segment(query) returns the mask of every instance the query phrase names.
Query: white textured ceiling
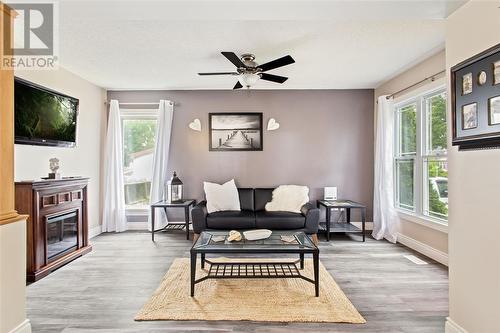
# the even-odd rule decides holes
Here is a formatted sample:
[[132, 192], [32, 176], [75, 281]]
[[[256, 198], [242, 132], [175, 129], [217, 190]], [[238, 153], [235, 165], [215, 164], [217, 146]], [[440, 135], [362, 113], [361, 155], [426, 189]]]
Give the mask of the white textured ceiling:
[[232, 89], [237, 79], [231, 76], [199, 77], [196, 72], [232, 71], [235, 67], [221, 55], [219, 51], [232, 51], [238, 54], [250, 52], [255, 54], [258, 64], [289, 54], [296, 60], [294, 64], [268, 72], [274, 74], [288, 76], [289, 80], [282, 85], [259, 80], [254, 89], [330, 89], [373, 88], [407, 67], [444, 47], [444, 18], [464, 2], [434, 1], [229, 1], [85, 1], [62, 0], [60, 4], [60, 62], [63, 67], [102, 87], [110, 89]]

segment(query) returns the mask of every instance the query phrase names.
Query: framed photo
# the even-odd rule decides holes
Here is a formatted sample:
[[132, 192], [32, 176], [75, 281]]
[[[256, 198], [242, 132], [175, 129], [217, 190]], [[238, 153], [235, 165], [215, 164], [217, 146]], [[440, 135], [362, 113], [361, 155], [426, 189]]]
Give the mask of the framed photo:
[[500, 60], [493, 62], [493, 85], [500, 84]]
[[263, 113], [209, 113], [209, 151], [263, 151]]
[[496, 96], [489, 99], [489, 104], [488, 102], [489, 110], [489, 124], [492, 125], [500, 124], [500, 96]]
[[472, 73], [468, 73], [462, 76], [462, 95], [466, 95], [472, 93], [472, 81], [473, 81], [472, 77]]
[[477, 128], [478, 124], [478, 120], [477, 103], [473, 103], [462, 106], [462, 129], [466, 130], [470, 129]]
[[459, 150], [470, 150], [500, 148], [500, 44], [498, 44], [451, 67], [450, 72], [451, 86], [450, 93], [451, 108], [452, 146], [458, 146]]

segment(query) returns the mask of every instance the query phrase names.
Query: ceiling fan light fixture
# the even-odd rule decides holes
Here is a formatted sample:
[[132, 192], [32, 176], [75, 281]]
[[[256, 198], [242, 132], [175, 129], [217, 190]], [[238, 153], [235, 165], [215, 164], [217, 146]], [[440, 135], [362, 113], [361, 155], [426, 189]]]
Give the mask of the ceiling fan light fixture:
[[249, 88], [255, 84], [260, 78], [260, 77], [261, 76], [256, 73], [243, 73], [239, 75], [238, 79], [242, 86]]
[[266, 81], [282, 84], [289, 79], [286, 77], [268, 73], [266, 72], [268, 71], [295, 63], [295, 60], [289, 55], [282, 57], [260, 65], [254, 61], [256, 57], [252, 54], [242, 54], [240, 58], [233, 52], [222, 52], [220, 53], [236, 67], [236, 72], [203, 72], [197, 74], [202, 76], [209, 75], [228, 75], [237, 76], [238, 80], [232, 89], [235, 90], [245, 87], [249, 88], [256, 84], [259, 79]]

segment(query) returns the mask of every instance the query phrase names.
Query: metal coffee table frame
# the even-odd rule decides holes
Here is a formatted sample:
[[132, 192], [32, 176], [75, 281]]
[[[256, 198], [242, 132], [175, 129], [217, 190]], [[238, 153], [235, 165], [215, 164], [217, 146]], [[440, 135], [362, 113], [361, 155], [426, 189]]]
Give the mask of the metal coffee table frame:
[[[239, 242], [213, 242], [212, 236], [227, 236], [228, 232], [213, 231], [204, 231], [193, 245], [190, 252], [191, 256], [191, 296], [194, 296], [195, 285], [208, 279], [232, 279], [255, 278], [299, 278], [314, 284], [315, 288], [315, 296], [319, 297], [319, 250], [310, 239], [310, 238], [302, 232], [285, 233], [273, 232], [272, 239], [266, 242], [266, 240], [252, 241], [243, 240]], [[299, 259], [293, 262], [287, 261], [247, 262], [240, 261], [218, 262], [213, 262], [204, 258], [208, 254], [299, 254]], [[304, 258], [305, 254], [312, 254], [313, 260], [313, 264], [314, 280], [305, 276], [300, 272], [304, 267]], [[207, 275], [196, 280], [196, 263], [198, 254], [200, 254], [201, 260], [201, 268], [204, 269], [206, 264], [210, 265]], [[294, 235], [296, 242], [292, 244], [276, 240], [282, 235]]]

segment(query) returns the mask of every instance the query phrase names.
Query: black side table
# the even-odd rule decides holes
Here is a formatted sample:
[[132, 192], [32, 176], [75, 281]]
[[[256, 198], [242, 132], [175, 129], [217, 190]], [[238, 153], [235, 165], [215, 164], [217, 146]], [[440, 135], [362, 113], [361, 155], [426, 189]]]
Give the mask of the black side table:
[[[365, 234], [366, 212], [366, 207], [360, 203], [349, 200], [337, 200], [333, 201], [319, 200], [317, 202], [317, 207], [320, 208], [322, 206], [326, 208], [326, 240], [329, 241], [330, 239], [330, 232], [337, 233], [362, 233], [362, 241], [365, 242]], [[330, 229], [331, 221], [331, 211], [333, 208], [342, 209], [346, 209], [346, 218], [347, 222], [343, 223], [333, 223], [333, 229]], [[362, 225], [362, 230], [351, 224], [351, 209], [360, 209], [361, 213]]]
[[[189, 236], [190, 212], [189, 207], [196, 205], [196, 200], [192, 199], [185, 199], [181, 202], [177, 203], [172, 203], [165, 201], [160, 201], [151, 205], [152, 237], [152, 241], [154, 241], [154, 234], [159, 231], [171, 229], [180, 229], [175, 227], [184, 226], [186, 230], [186, 239], [189, 240]], [[185, 222], [170, 222], [163, 228], [155, 230], [155, 208], [163, 208], [166, 215], [167, 211], [167, 208], [184, 208], [185, 218]]]

